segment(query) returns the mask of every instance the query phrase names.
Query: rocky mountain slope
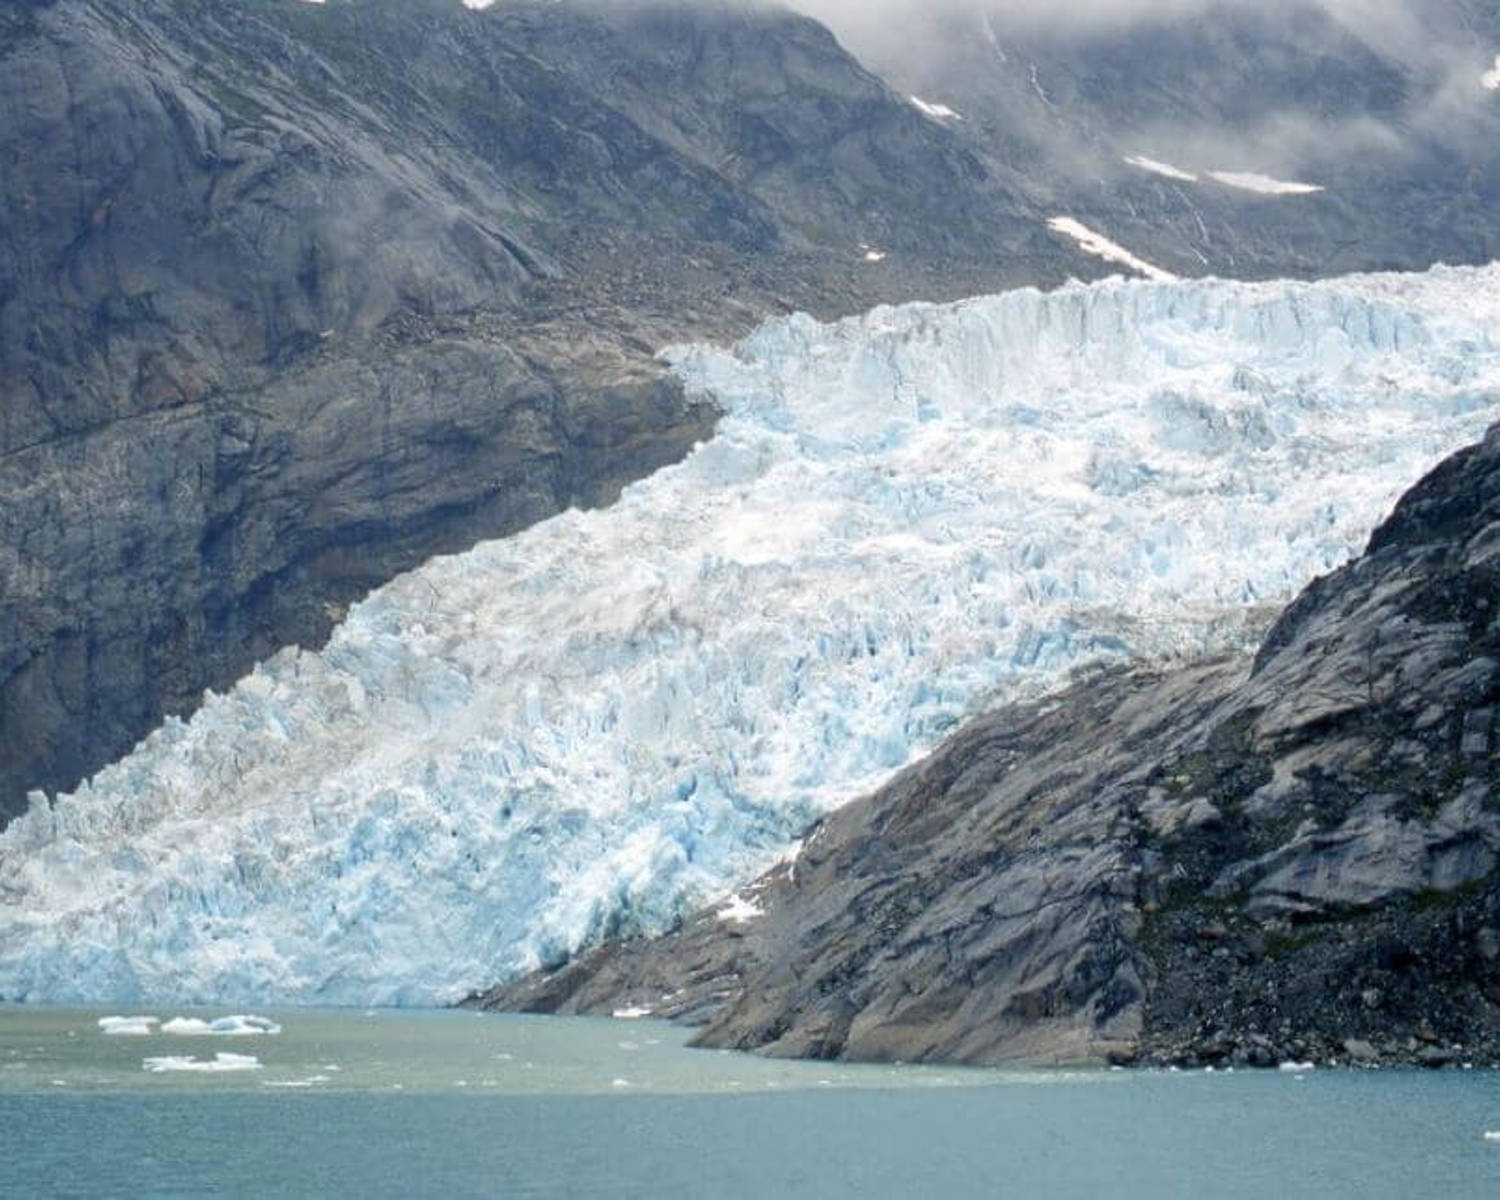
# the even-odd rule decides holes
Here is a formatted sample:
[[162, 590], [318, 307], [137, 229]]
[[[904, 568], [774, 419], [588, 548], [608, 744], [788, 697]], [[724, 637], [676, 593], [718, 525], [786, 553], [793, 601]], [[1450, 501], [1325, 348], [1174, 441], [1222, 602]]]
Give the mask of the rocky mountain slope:
[[[572, 504], [596, 505], [709, 434], [716, 414], [686, 397], [651, 356], [667, 341], [742, 333], [764, 313], [794, 307], [838, 313], [913, 295], [949, 296], [1092, 271], [974, 156], [858, 65], [821, 26], [798, 16], [735, 5], [607, 5], [516, 0], [479, 13], [445, 0], [24, 0], [0, 10], [0, 822], [18, 808], [27, 788], [65, 789], [284, 644], [318, 644], [349, 600], [432, 555], [508, 533]], [[901, 270], [879, 270], [864, 257], [873, 244], [902, 256]]]
[[874, 795], [833, 813], [807, 833], [800, 856], [656, 942], [616, 942], [477, 1000], [488, 1008], [581, 1012], [644, 1011], [705, 1024], [698, 1043], [786, 1055], [988, 1063], [1020, 1058], [1271, 1065], [1284, 1060], [1500, 1062], [1500, 612], [1500, 425], [1480, 444], [1450, 457], [1405, 495], [1356, 561], [1310, 585], [1273, 626], [1254, 658], [1220, 660], [1169, 673], [1115, 672], [1084, 680], [1050, 701], [988, 713]]

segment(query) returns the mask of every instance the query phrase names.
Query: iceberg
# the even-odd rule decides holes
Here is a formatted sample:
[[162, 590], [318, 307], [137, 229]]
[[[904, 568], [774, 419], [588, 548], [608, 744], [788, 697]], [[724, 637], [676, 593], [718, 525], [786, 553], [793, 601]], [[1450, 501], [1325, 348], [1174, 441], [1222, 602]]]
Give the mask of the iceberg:
[[251, 1015], [232, 1015], [211, 1020], [179, 1016], [165, 1022], [161, 1027], [161, 1033], [176, 1036], [249, 1036], [272, 1035], [281, 1033], [281, 1026], [267, 1018]]
[[725, 413], [717, 433], [683, 461], [629, 487], [609, 510], [565, 513], [512, 537], [429, 562], [356, 604], [322, 651], [283, 650], [186, 721], [171, 720], [72, 795], [41, 797], [0, 835], [0, 999], [134, 1005], [441, 1004], [613, 933], [660, 931], [692, 906], [726, 896], [791, 851], [812, 819], [882, 782], [979, 707], [1053, 689], [1072, 668], [1104, 660], [1163, 660], [1244, 646], [1272, 606], [1355, 551], [1398, 494], [1443, 454], [1475, 438], [1500, 412], [1500, 268], [1296, 283], [1113, 281], [877, 310], [829, 325], [798, 315], [771, 321], [736, 347], [678, 346], [665, 355], [690, 389], [715, 399]]
[[262, 1065], [255, 1056], [220, 1052], [213, 1059], [199, 1060], [192, 1056], [159, 1056], [144, 1058], [142, 1065], [144, 1070], [151, 1073], [212, 1073], [235, 1072], [261, 1069]]
[[154, 1026], [158, 1024], [158, 1019], [151, 1016], [107, 1016], [98, 1019], [97, 1024], [102, 1035], [110, 1036], [151, 1036], [156, 1032]]

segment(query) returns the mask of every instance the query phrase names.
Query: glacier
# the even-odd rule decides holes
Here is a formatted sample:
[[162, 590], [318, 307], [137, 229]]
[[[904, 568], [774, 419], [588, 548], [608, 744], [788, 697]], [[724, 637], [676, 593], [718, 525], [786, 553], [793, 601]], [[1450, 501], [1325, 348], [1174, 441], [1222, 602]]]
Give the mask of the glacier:
[[714, 437], [600, 511], [563, 513], [518, 535], [428, 562], [355, 605], [322, 651], [283, 650], [186, 721], [171, 720], [70, 796], [41, 797], [0, 836], [0, 999], [52, 1002], [442, 1004], [611, 933], [660, 931], [694, 904], [721, 898], [739, 916], [733, 889], [790, 852], [812, 818], [882, 782], [977, 708], [1055, 687], [1072, 668], [1102, 659], [1168, 660], [1246, 645], [1273, 604], [1352, 554], [1405, 486], [1500, 415], [1500, 267], [1295, 283], [1119, 281], [887, 309], [825, 325], [801, 315], [772, 320], [736, 347], [683, 346], [664, 353], [690, 389], [715, 399], [725, 414]]

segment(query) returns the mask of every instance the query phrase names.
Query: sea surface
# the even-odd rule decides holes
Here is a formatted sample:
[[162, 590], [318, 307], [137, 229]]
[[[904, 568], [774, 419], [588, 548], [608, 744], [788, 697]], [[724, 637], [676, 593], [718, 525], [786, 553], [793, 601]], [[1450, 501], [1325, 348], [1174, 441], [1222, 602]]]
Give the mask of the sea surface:
[[[1206, 1197], [1500, 1197], [1500, 1071], [1382, 1072], [1323, 1069], [1262, 1072], [996, 1071], [769, 1061], [741, 1054], [688, 1049], [685, 1031], [651, 1021], [505, 1017], [448, 1011], [115, 1011], [0, 1006], [0, 1196], [179, 1196]], [[209, 1023], [232, 1014], [260, 1019], [225, 1023], [241, 1033], [206, 1033]]]

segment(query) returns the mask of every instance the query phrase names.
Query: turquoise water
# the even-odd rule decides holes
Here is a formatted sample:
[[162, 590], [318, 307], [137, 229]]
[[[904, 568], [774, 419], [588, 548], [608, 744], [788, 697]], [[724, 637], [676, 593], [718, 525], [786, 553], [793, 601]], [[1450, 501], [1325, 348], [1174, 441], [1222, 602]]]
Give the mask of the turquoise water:
[[[7, 1196], [921, 1196], [1500, 1197], [1500, 1129], [1500, 1072], [1129, 1073], [1096, 1071], [990, 1072], [766, 1062], [749, 1056], [686, 1050], [681, 1031], [649, 1022], [548, 1020], [444, 1013], [271, 1012], [282, 1033], [256, 1036], [103, 1036], [92, 1011], [0, 1007], [0, 1192]], [[190, 1070], [224, 1053], [238, 1070]]]

